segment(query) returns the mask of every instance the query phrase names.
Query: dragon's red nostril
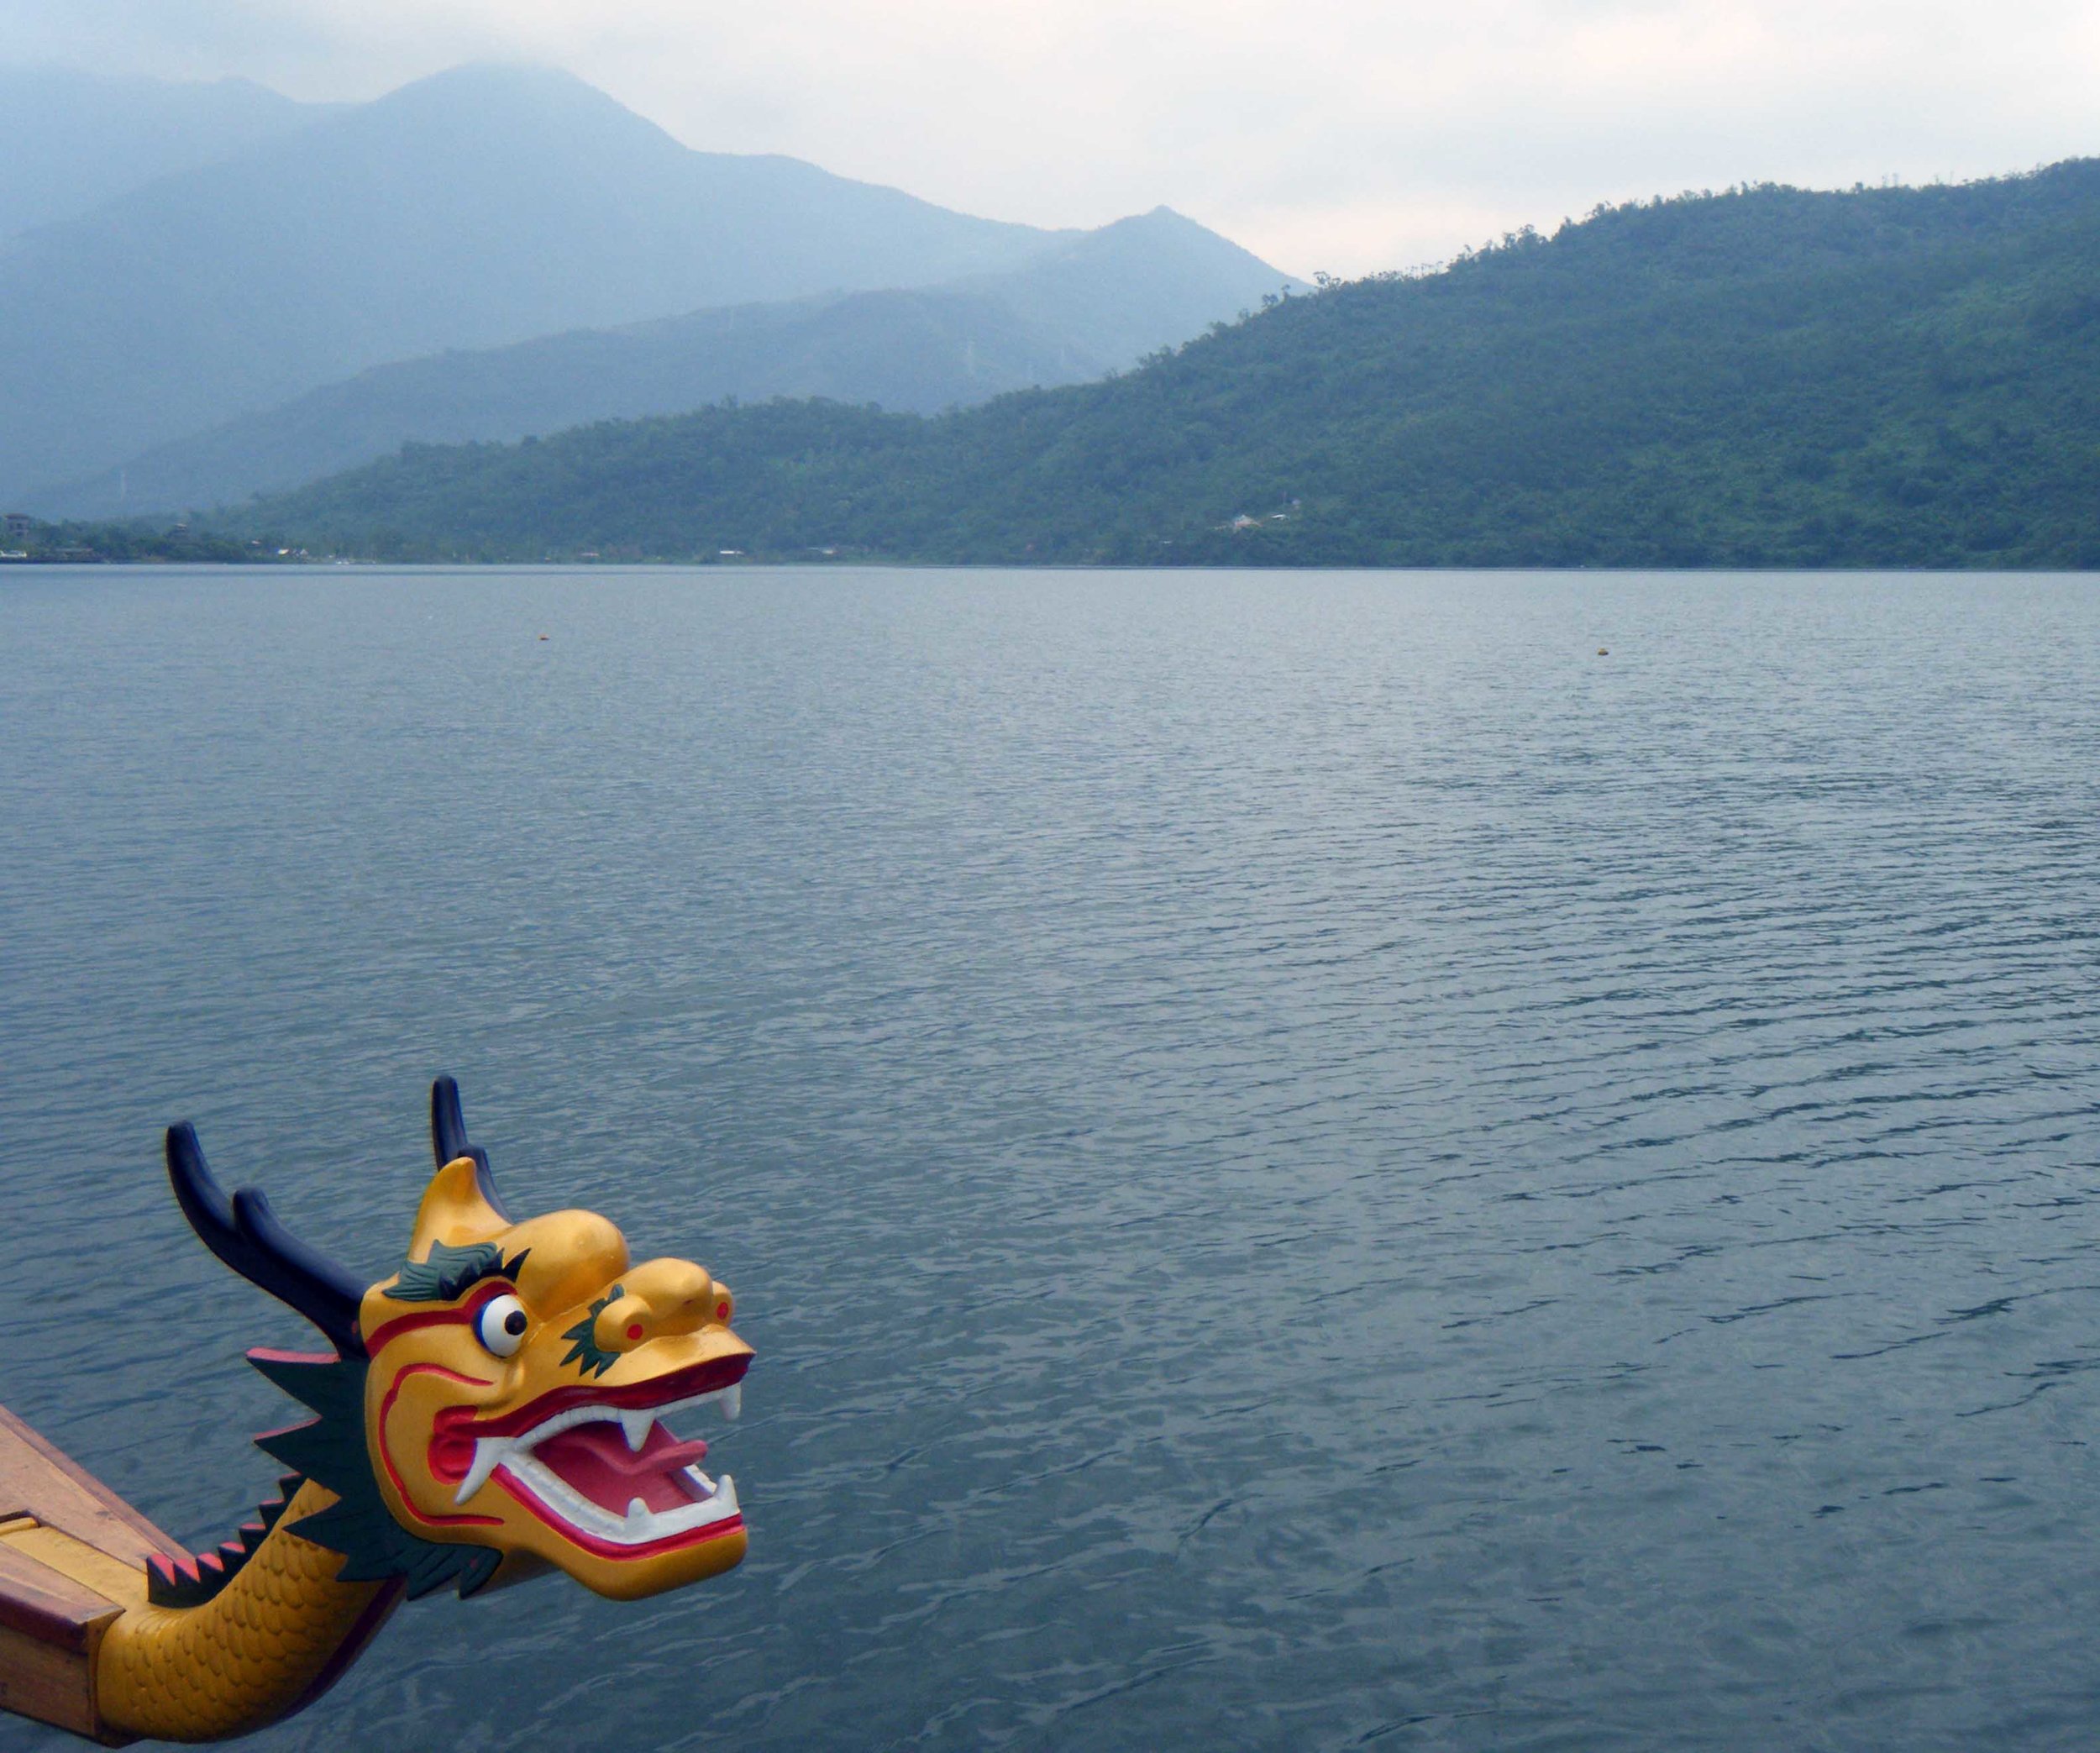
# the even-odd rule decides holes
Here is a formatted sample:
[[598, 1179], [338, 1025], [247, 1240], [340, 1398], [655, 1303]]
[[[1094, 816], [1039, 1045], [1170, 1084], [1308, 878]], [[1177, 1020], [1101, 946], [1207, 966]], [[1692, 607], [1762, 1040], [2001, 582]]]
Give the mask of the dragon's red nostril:
[[638, 1322], [629, 1325], [626, 1330], [627, 1337], [632, 1341], [640, 1341], [643, 1336], [645, 1330], [643, 1325]]

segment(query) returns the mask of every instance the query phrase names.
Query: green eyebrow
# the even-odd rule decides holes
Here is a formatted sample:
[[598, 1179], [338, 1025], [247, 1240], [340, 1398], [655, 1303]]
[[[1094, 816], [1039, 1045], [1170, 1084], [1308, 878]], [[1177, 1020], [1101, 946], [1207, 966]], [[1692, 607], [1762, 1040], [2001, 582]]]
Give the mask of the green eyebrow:
[[406, 1302], [452, 1300], [483, 1279], [501, 1277], [514, 1281], [528, 1257], [528, 1249], [506, 1262], [497, 1245], [486, 1242], [457, 1247], [439, 1242], [433, 1244], [427, 1262], [403, 1261], [396, 1285], [386, 1293], [391, 1299]]

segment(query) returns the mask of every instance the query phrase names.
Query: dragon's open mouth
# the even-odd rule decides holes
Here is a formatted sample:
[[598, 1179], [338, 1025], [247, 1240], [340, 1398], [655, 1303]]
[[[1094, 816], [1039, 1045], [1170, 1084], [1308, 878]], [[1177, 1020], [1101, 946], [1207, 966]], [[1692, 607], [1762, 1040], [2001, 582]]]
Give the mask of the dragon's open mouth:
[[733, 1420], [740, 1411], [741, 1378], [748, 1358], [733, 1358], [673, 1373], [652, 1382], [605, 1390], [564, 1388], [502, 1418], [451, 1427], [433, 1445], [463, 1457], [465, 1441], [472, 1442], [471, 1459], [460, 1479], [454, 1502], [463, 1505], [491, 1480], [572, 1541], [607, 1557], [633, 1558], [720, 1536], [743, 1525], [734, 1483], [727, 1474], [713, 1479], [699, 1466], [708, 1449], [704, 1441], [679, 1439], [660, 1420], [711, 1404]]

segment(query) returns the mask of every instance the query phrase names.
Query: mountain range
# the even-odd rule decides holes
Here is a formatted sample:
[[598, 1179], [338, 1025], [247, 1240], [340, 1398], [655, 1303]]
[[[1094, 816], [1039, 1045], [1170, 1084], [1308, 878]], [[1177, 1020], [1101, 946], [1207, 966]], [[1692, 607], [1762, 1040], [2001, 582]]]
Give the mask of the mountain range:
[[2036, 173], [1966, 185], [1820, 192], [1773, 186], [1606, 208], [1548, 236], [1525, 231], [1428, 276], [1376, 277], [1290, 298], [1109, 381], [1019, 393], [933, 419], [813, 402], [781, 402], [580, 428], [532, 444], [426, 447], [255, 506], [240, 533], [386, 559], [854, 555], [918, 561], [1538, 566], [2100, 567], [2100, 160], [2072, 160]]
[[0, 494], [38, 512], [140, 512], [234, 498], [388, 452], [408, 439], [517, 436], [586, 419], [689, 407], [720, 397], [820, 392], [926, 408], [1115, 369], [1256, 302], [1285, 276], [1194, 223], [1162, 212], [1097, 233], [1059, 232], [973, 217], [783, 157], [696, 152], [571, 76], [539, 68], [458, 68], [353, 108], [300, 107], [238, 83], [189, 94], [192, 129], [176, 169], [85, 205], [141, 163], [131, 148], [80, 159], [70, 185], [12, 176], [5, 213], [36, 221], [0, 239], [0, 356], [7, 359], [9, 419], [0, 426]]
[[813, 396], [925, 412], [979, 402], [1015, 388], [1081, 382], [1128, 365], [1289, 283], [1238, 247], [1164, 208], [1089, 232], [1057, 237], [1018, 267], [924, 287], [851, 292], [714, 308], [607, 329], [572, 331], [493, 349], [457, 350], [374, 368], [269, 409], [155, 448], [92, 478], [40, 496], [71, 515], [115, 515], [134, 506], [207, 506], [296, 485], [390, 454], [405, 443], [518, 438], [603, 419], [680, 412], [723, 400]]

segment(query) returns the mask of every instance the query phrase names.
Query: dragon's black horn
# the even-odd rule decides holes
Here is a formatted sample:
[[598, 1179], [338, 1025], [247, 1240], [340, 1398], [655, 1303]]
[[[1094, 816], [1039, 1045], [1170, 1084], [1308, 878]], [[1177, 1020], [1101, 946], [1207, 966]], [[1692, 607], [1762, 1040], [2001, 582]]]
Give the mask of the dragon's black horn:
[[438, 1168], [462, 1157], [471, 1158], [476, 1165], [478, 1186], [481, 1197], [499, 1216], [507, 1220], [509, 1215], [496, 1192], [487, 1153], [468, 1140], [457, 1083], [450, 1075], [441, 1075], [433, 1082], [431, 1103], [433, 1150]]
[[303, 1315], [326, 1336], [341, 1356], [357, 1356], [362, 1350], [355, 1324], [365, 1287], [347, 1269], [296, 1238], [276, 1220], [262, 1193], [244, 1189], [229, 1198], [207, 1168], [192, 1126], [186, 1121], [169, 1128], [165, 1142], [169, 1177], [178, 1204], [198, 1236], [221, 1261]]

